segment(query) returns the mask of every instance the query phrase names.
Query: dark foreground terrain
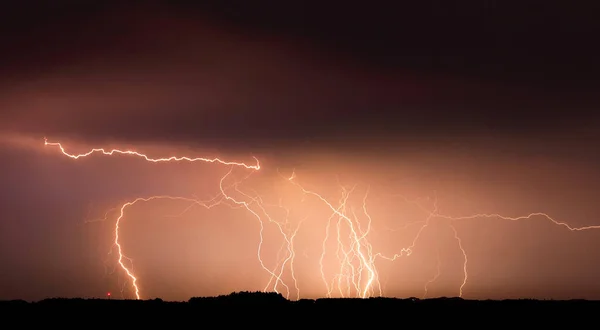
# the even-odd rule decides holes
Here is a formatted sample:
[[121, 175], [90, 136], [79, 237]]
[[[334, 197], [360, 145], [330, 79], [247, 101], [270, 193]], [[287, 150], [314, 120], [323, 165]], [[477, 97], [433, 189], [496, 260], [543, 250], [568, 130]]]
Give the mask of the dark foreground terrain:
[[259, 326], [263, 327], [300, 326], [320, 327], [320, 325], [361, 327], [454, 326], [496, 327], [501, 326], [520, 327], [549, 325], [576, 328], [587, 328], [598, 324], [595, 319], [600, 315], [600, 301], [572, 300], [565, 301], [547, 300], [468, 300], [457, 298], [417, 299], [374, 298], [364, 299], [325, 299], [290, 301], [275, 293], [240, 292], [218, 297], [192, 298], [186, 302], [169, 302], [160, 300], [74, 299], [53, 298], [36, 302], [16, 301], [0, 301], [0, 314], [5, 322], [13, 318], [22, 326], [35, 325], [112, 326], [118, 325], [137, 326], [202, 327]]

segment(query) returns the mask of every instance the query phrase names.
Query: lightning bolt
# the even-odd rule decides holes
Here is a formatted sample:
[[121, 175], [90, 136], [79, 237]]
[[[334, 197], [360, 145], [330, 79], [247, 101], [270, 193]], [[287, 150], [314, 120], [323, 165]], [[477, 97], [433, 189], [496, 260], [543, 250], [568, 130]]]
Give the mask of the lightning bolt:
[[514, 221], [525, 220], [529, 220], [535, 217], [540, 217], [544, 218], [554, 224], [560, 226], [564, 227], [571, 231], [582, 231], [594, 229], [600, 229], [600, 225], [593, 225], [577, 227], [574, 227], [564, 222], [556, 220], [547, 214], [545, 213], [538, 212], [534, 213], [531, 213], [527, 215], [515, 217], [510, 217], [497, 214], [485, 214], [485, 213], [466, 216], [453, 217], [451, 216], [439, 214], [435, 214], [436, 217], [441, 218], [457, 221], [458, 220], [470, 220], [480, 218], [497, 218], [503, 220]]
[[240, 166], [249, 169], [260, 170], [260, 164], [257, 158], [253, 157], [256, 161], [256, 165], [248, 165], [244, 163], [225, 161], [218, 158], [193, 158], [185, 156], [174, 156], [163, 158], [152, 158], [142, 153], [130, 150], [121, 150], [117, 149], [107, 150], [103, 148], [95, 148], [85, 153], [79, 154], [69, 154], [61, 144], [62, 143], [54, 142], [50, 142], [45, 138], [44, 140], [45, 146], [54, 146], [59, 148], [62, 154], [73, 159], [77, 159], [90, 156], [95, 153], [100, 153], [104, 155], [111, 156], [116, 154], [137, 156], [142, 158], [149, 162], [157, 163], [162, 162], [179, 162], [183, 161], [192, 162], [218, 163], [226, 165]]
[[[454, 238], [463, 258], [463, 278], [457, 293], [462, 297], [469, 278], [468, 269], [468, 256], [459, 232], [454, 224], [459, 221], [482, 219], [498, 219], [508, 221], [530, 220], [534, 218], [542, 218], [557, 226], [563, 227], [573, 232], [600, 229], [600, 225], [575, 227], [541, 212], [515, 217], [484, 213], [465, 216], [452, 216], [439, 213], [438, 200], [435, 196], [432, 209], [423, 206], [420, 202], [402, 197], [404, 202], [414, 204], [427, 215], [424, 220], [408, 222], [404, 227], [392, 231], [404, 229], [409, 226], [420, 225], [411, 243], [389, 256], [375, 251], [371, 242], [374, 220], [368, 210], [369, 187], [365, 190], [359, 209], [352, 206], [349, 199], [357, 193], [355, 185], [350, 187], [339, 184], [340, 197], [337, 202], [332, 202], [315, 190], [308, 189], [300, 184], [295, 169], [288, 177], [278, 172], [283, 180], [302, 193], [302, 201], [309, 197], [327, 209], [329, 215], [324, 218], [324, 229], [323, 238], [320, 242], [321, 252], [318, 260], [320, 276], [327, 296], [356, 297], [364, 298], [384, 295], [376, 262], [381, 261], [393, 262], [403, 257], [412, 257], [422, 235], [436, 220], [444, 220], [454, 234]], [[289, 299], [293, 292], [296, 299], [301, 299], [301, 291], [295, 269], [296, 248], [294, 242], [305, 218], [294, 225], [290, 219], [290, 208], [286, 207], [280, 199], [278, 204], [267, 203], [259, 193], [242, 185], [255, 172], [261, 169], [259, 160], [254, 156], [255, 164], [227, 161], [217, 158], [196, 158], [185, 156], [172, 156], [164, 158], [152, 158], [135, 150], [127, 150], [95, 148], [80, 154], [72, 154], [66, 151], [62, 144], [44, 139], [45, 146], [57, 148], [65, 156], [75, 160], [97, 154], [108, 156], [122, 155], [139, 157], [148, 162], [190, 162], [213, 163], [230, 168], [219, 180], [218, 192], [213, 198], [203, 201], [197, 198], [163, 195], [136, 198], [108, 211], [102, 219], [86, 222], [105, 221], [112, 212], [118, 213], [114, 228], [113, 248], [117, 253], [117, 263], [126, 276], [127, 282], [123, 283], [122, 293], [129, 282], [136, 299], [141, 299], [141, 290], [133, 270], [133, 260], [125, 255], [120, 237], [120, 230], [126, 210], [139, 204], [160, 200], [185, 203], [186, 207], [179, 213], [170, 217], [178, 217], [198, 206], [209, 209], [222, 204], [233, 209], [242, 209], [259, 223], [258, 245], [256, 254], [259, 266], [270, 276], [263, 291], [271, 290], [283, 294]], [[263, 258], [263, 247], [265, 240], [265, 228], [269, 225], [275, 225], [282, 240], [274, 265], [267, 265]], [[428, 287], [441, 276], [441, 261], [438, 249], [436, 272], [425, 284], [423, 298], [428, 295]], [[242, 179], [226, 184], [231, 177], [235, 167], [251, 171]], [[270, 208], [283, 210], [284, 215], [281, 220], [271, 214]], [[284, 277], [288, 272], [292, 283], [286, 283]], [[304, 250], [304, 257], [309, 257]], [[336, 247], [331, 249], [331, 243]]]
[[463, 280], [460, 286], [459, 291], [459, 297], [463, 297], [463, 290], [466, 284], [468, 279], [468, 275], [467, 268], [468, 258], [465, 250], [462, 243], [462, 240], [459, 235], [457, 230], [456, 229], [453, 225], [450, 225], [454, 233], [454, 238], [456, 239], [459, 248], [462, 253], [463, 257]]
[[[286, 297], [289, 297], [290, 291], [289, 287], [274, 270], [269, 269], [265, 264], [261, 256], [262, 246], [264, 242], [264, 218], [268, 219], [268, 222], [277, 225], [278, 228], [288, 246], [288, 251], [290, 251], [290, 257], [286, 259], [281, 268], [282, 272], [285, 266], [294, 255], [292, 251], [292, 240], [284, 229], [281, 223], [276, 221], [271, 217], [262, 204], [262, 199], [258, 197], [253, 197], [243, 192], [236, 186], [236, 191], [242, 195], [250, 199], [250, 202], [237, 200], [226, 193], [223, 187], [223, 182], [231, 173], [233, 168], [231, 168], [220, 181], [220, 191], [226, 199], [232, 202], [236, 205], [242, 206], [249, 212], [259, 221], [260, 225], [259, 243], [257, 256], [262, 268], [271, 275], [269, 283], [274, 282], [273, 290], [279, 294], [278, 285], [282, 285], [286, 291]], [[258, 211], [254, 210], [253, 205], [257, 205]], [[268, 290], [268, 283], [264, 291]]]
[[424, 289], [424, 293], [422, 297], [424, 300], [427, 296], [428, 292], [428, 286], [433, 283], [438, 279], [441, 274], [441, 270], [440, 265], [441, 267], [440, 253], [438, 248], [437, 253], [437, 259], [436, 272], [434, 276], [426, 282]]
[[[329, 238], [329, 231], [331, 219], [337, 216], [336, 229], [336, 239], [338, 248], [336, 252], [339, 262], [339, 273], [333, 275], [333, 283], [337, 282], [337, 289], [343, 297], [347, 296], [350, 290], [354, 290], [357, 296], [364, 298], [368, 297], [372, 289], [373, 283], [378, 283], [378, 275], [374, 263], [374, 257], [372, 254], [372, 247], [367, 239], [370, 229], [370, 225], [363, 231], [361, 231], [358, 219], [348, 216], [346, 208], [347, 201], [354, 188], [348, 189], [342, 187], [342, 197], [337, 208], [319, 193], [306, 189], [297, 182], [295, 171], [291, 176], [286, 179], [300, 189], [304, 194], [312, 196], [326, 205], [332, 213], [327, 222], [325, 237], [322, 243], [323, 249], [320, 261], [322, 278], [327, 289], [327, 296], [330, 297], [332, 292], [332, 286], [326, 278], [323, 266], [323, 260], [326, 252], [325, 247], [326, 243]], [[343, 225], [349, 232], [347, 242], [342, 236], [341, 229]], [[366, 279], [363, 284], [362, 279], [366, 274]], [[353, 261], [357, 261], [358, 265], [354, 265]], [[362, 208], [366, 211], [366, 206]], [[343, 284], [343, 279], [347, 280]]]

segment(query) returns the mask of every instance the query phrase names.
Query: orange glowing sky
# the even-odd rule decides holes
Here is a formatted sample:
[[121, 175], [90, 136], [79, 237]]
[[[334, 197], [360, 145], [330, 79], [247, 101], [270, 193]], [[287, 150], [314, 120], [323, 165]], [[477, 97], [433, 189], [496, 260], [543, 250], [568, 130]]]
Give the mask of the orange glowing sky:
[[[573, 80], [547, 79], [572, 72], [572, 67], [549, 55], [547, 65], [521, 56], [525, 46], [512, 48], [501, 40], [515, 40], [504, 26], [465, 30], [445, 24], [448, 35], [440, 36], [426, 29], [398, 37], [381, 17], [357, 32], [341, 18], [305, 20], [299, 12], [284, 19], [270, 12], [245, 14], [281, 25], [271, 28], [251, 21], [237, 22], [204, 9], [154, 4], [140, 7], [106, 3], [106, 7], [67, 12], [51, 6], [61, 21], [31, 19], [20, 37], [6, 38], [10, 50], [0, 68], [0, 264], [0, 299], [41, 299], [47, 297], [90, 297], [137, 298], [132, 276], [136, 277], [139, 297], [173, 300], [245, 290], [277, 290], [290, 299], [349, 296], [440, 297], [461, 295], [465, 298], [600, 298], [600, 229], [572, 230], [551, 220], [576, 228], [600, 225], [596, 200], [600, 191], [597, 102], [590, 86]], [[129, 150], [144, 154], [96, 152], [77, 158], [67, 156], [87, 153], [94, 148]], [[514, 218], [534, 213], [546, 213], [517, 220], [472, 215], [495, 214]], [[120, 265], [114, 227], [119, 218], [118, 241], [123, 256]], [[208, 208], [191, 202], [212, 200], [222, 203]], [[297, 35], [293, 19], [299, 19], [306, 35]], [[122, 209], [126, 203], [154, 196], [172, 196], [137, 202]], [[541, 45], [526, 54], [548, 54]], [[172, 162], [147, 160], [173, 157]], [[494, 41], [490, 35], [507, 37]]]
[[[411, 245], [435, 205], [439, 214], [454, 217], [468, 216], [479, 213], [497, 213], [513, 217], [542, 211], [574, 227], [592, 225], [584, 200], [564, 202], [573, 186], [583, 187], [572, 172], [573, 164], [550, 163], [542, 159], [529, 159], [521, 165], [496, 159], [481, 160], [474, 166], [467, 156], [457, 154], [440, 169], [430, 156], [416, 154], [371, 158], [343, 155], [295, 154], [302, 166], [294, 168], [268, 167], [276, 161], [266, 159], [262, 168], [243, 181], [230, 195], [238, 200], [248, 202], [257, 197], [262, 199], [251, 208], [265, 221], [260, 256], [267, 269], [279, 272], [278, 264], [289, 258], [277, 289], [290, 299], [363, 295], [354, 284], [335, 276], [352, 274], [342, 266], [339, 248], [352, 249], [348, 228], [343, 221], [337, 228], [339, 217], [315, 195], [306, 194], [288, 179], [322, 196], [337, 208], [346, 191], [352, 191], [341, 211], [365, 231], [371, 216], [371, 230], [366, 237], [371, 248], [372, 264], [377, 270], [376, 283], [367, 295], [431, 297], [440, 296], [457, 296], [464, 279], [464, 259], [453, 230], [454, 225], [468, 259], [467, 268], [468, 278], [463, 288], [464, 298], [542, 297], [547, 298], [595, 298], [597, 290], [592, 280], [597, 273], [595, 245], [599, 234], [597, 230], [572, 232], [540, 216], [516, 221], [480, 217], [453, 222], [436, 215], [420, 234], [411, 254], [392, 261], [386, 260]], [[172, 300], [183, 300], [192, 296], [224, 294], [233, 291], [274, 289], [271, 274], [262, 267], [257, 258], [257, 250], [260, 239], [260, 222], [246, 209], [220, 205], [207, 209], [201, 206], [191, 207], [189, 200], [159, 199], [137, 203], [125, 209], [120, 229], [120, 238], [126, 265], [138, 279], [141, 298], [159, 297]], [[115, 297], [136, 298], [131, 281], [117, 263], [117, 251], [114, 246], [114, 226], [122, 203], [155, 194], [205, 200], [218, 196], [220, 180], [225, 176], [224, 188], [254, 171], [239, 167], [226, 176], [232, 167], [220, 164], [180, 162], [151, 163], [134, 155], [90, 155], [75, 161], [64, 156], [55, 145], [44, 148], [41, 140], [35, 158], [45, 163], [36, 170], [64, 199], [76, 195], [93, 196], [99, 188], [107, 197], [113, 191], [129, 191], [121, 196], [114, 195], [98, 204], [72, 205], [82, 216], [78, 224], [49, 231], [62, 237], [59, 246], [42, 253], [48, 261], [53, 253], [66, 253], [84, 260], [62, 263], [78, 276], [87, 276], [93, 285], [88, 289], [77, 288], [78, 294], [97, 296], [102, 289], [113, 292]], [[152, 158], [180, 154], [185, 148], [146, 146], [145, 154]], [[284, 227], [293, 238], [293, 246], [287, 246], [278, 226], [267, 219], [267, 215]], [[65, 150], [73, 154], [89, 151], [88, 146], [74, 146]], [[323, 243], [330, 217], [329, 240]], [[582, 277], [591, 279], [582, 291]], [[357, 267], [365, 264], [353, 259], [352, 264]], [[569, 178], [549, 182], [550, 177]], [[557, 190], [563, 193], [535, 194]], [[247, 163], [253, 162], [252, 156], [245, 156]], [[188, 156], [197, 157], [188, 147]]]

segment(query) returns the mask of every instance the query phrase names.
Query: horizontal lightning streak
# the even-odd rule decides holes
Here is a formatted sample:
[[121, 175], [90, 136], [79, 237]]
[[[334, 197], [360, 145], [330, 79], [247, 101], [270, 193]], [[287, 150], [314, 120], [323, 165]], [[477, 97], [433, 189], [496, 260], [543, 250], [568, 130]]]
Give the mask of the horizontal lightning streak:
[[592, 225], [586, 226], [574, 227], [564, 222], [556, 220], [547, 214], [540, 212], [535, 212], [524, 216], [512, 217], [505, 216], [497, 214], [476, 214], [468, 216], [462, 216], [456, 217], [445, 215], [437, 214], [433, 214], [438, 218], [442, 218], [452, 220], [466, 220], [480, 218], [497, 218], [502, 220], [517, 221], [522, 220], [526, 220], [530, 219], [534, 217], [541, 217], [545, 218], [550, 221], [556, 225], [564, 227], [571, 231], [580, 231], [596, 229], [600, 229], [600, 225]]
[[248, 165], [244, 163], [227, 161], [222, 160], [218, 158], [193, 158], [185, 156], [174, 156], [163, 158], [151, 158], [148, 156], [137, 151], [113, 149], [108, 151], [102, 148], [95, 148], [85, 153], [79, 154], [69, 154], [61, 144], [62, 143], [54, 142], [48, 142], [45, 138], [45, 146], [55, 146], [59, 148], [64, 155], [74, 159], [77, 159], [89, 156], [95, 153], [100, 153], [104, 155], [112, 155], [117, 154], [138, 156], [149, 162], [164, 162], [181, 161], [196, 162], [219, 163], [225, 165], [229, 165], [240, 166], [249, 169], [260, 170], [260, 164], [257, 158], [253, 157], [256, 161], [256, 165]]

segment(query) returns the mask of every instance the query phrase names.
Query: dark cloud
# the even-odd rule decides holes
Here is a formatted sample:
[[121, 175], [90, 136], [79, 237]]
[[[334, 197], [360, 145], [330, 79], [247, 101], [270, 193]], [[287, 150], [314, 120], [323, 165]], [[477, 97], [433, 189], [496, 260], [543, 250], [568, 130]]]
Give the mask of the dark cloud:
[[[517, 37], [525, 17], [497, 4], [469, 6], [467, 12], [447, 5], [434, 10], [426, 6], [363, 9], [350, 5], [336, 15], [339, 6], [306, 4], [303, 8], [288, 8], [262, 2], [253, 7], [241, 3], [229, 6], [208, 2], [204, 5], [167, 4], [156, 2], [126, 5], [61, 2], [53, 5], [40, 1], [38, 10], [17, 9], [24, 23], [14, 18], [5, 31], [10, 50], [2, 67], [4, 87], [0, 99], [3, 110], [1, 129], [48, 136], [75, 136], [88, 139], [167, 140], [214, 145], [226, 148], [258, 148], [290, 143], [294, 145], [335, 140], [385, 139], [396, 143], [399, 139], [447, 139], [465, 136], [530, 136], [543, 134], [585, 137], [597, 121], [590, 85], [555, 83], [564, 72], [576, 74], [591, 70], [574, 70], [574, 65], [584, 65], [590, 52], [581, 52], [581, 60], [563, 56], [573, 44], [563, 44], [560, 55], [548, 48], [548, 37], [555, 35], [554, 43], [563, 43], [565, 37], [550, 30], [542, 38], [531, 35], [542, 28], [528, 29], [530, 35]], [[572, 34], [586, 27], [586, 19], [565, 30]], [[538, 24], [545, 26], [549, 18], [539, 13]], [[501, 17], [512, 18], [512, 31]], [[488, 19], [478, 18], [477, 13], [486, 13]], [[563, 20], [580, 12], [572, 10]], [[413, 16], [423, 20], [418, 25]]]

